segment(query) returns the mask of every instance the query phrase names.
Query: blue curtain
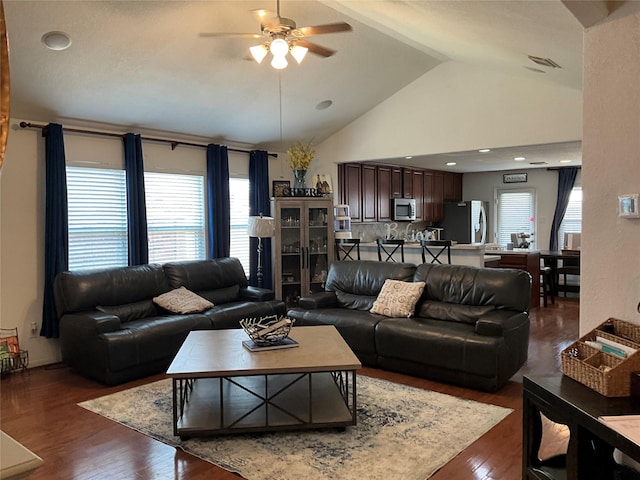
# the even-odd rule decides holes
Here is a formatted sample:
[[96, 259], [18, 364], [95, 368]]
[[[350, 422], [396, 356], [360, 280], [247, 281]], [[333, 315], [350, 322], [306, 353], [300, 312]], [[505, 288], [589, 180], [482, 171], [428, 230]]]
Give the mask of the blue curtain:
[[[259, 151], [257, 150], [250, 153], [249, 173], [250, 215], [255, 216], [259, 215], [270, 216], [270, 199], [269, 188], [268, 155], [266, 151]], [[271, 245], [271, 238], [262, 239], [263, 250], [262, 261], [263, 282], [262, 283], [263, 288], [273, 289], [272, 272]], [[250, 238], [250, 272], [249, 283], [254, 286], [258, 286], [257, 275], [257, 246], [258, 242], [256, 238]]]
[[230, 252], [230, 214], [229, 181], [228, 148], [224, 146], [209, 144], [207, 148], [207, 188], [208, 210], [207, 214], [208, 224], [208, 259], [228, 257]]
[[68, 270], [68, 216], [65, 152], [62, 125], [50, 123], [44, 130], [43, 134], [45, 138], [45, 170], [46, 174], [45, 185], [45, 265], [43, 311], [43, 317], [40, 335], [49, 338], [59, 338], [59, 323], [53, 293], [53, 285], [56, 274]]
[[549, 248], [552, 252], [558, 250], [559, 243], [558, 238], [558, 232], [565, 214], [569, 202], [570, 194], [576, 180], [578, 169], [577, 167], [567, 167], [558, 169], [558, 186], [556, 207], [550, 233]]
[[141, 137], [132, 133], [128, 133], [123, 138], [124, 146], [127, 199], [128, 250], [129, 265], [140, 265], [148, 263], [148, 243], [144, 172]]

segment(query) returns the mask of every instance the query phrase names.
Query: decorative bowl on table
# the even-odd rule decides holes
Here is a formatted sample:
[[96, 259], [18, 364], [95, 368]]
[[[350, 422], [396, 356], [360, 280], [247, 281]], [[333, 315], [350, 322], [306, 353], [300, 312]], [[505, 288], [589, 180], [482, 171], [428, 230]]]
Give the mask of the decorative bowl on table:
[[240, 320], [240, 325], [254, 343], [258, 345], [274, 345], [282, 342], [289, 334], [295, 320], [287, 317], [278, 317], [276, 314], [271, 316], [263, 317], [259, 319], [255, 318], [248, 318]]

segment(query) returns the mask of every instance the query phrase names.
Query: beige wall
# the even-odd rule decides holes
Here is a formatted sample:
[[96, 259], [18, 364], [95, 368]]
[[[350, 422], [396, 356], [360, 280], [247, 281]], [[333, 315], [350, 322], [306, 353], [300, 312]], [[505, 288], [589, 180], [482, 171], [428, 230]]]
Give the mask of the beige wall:
[[617, 196], [623, 194], [640, 192], [640, 2], [627, 2], [607, 19], [586, 30], [584, 46], [584, 119], [582, 181], [584, 186], [581, 293], [581, 333], [586, 332], [611, 316], [640, 323], [640, 314], [636, 309], [640, 299], [640, 219], [630, 220], [617, 217]]
[[438, 66], [326, 140], [318, 148], [318, 162], [312, 168], [330, 171], [334, 177], [337, 173], [336, 163], [470, 150], [488, 147], [492, 148], [580, 140], [582, 133], [582, 95], [580, 91], [547, 83], [524, 75], [509, 75], [455, 62], [448, 62]]

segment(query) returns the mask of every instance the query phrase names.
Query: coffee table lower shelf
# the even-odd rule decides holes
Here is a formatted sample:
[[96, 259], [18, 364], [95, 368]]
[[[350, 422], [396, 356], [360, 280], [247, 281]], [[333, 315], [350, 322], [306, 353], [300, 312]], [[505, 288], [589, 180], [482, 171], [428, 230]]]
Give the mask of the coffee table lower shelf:
[[173, 378], [173, 403], [174, 435], [183, 438], [245, 432], [259, 432], [283, 430], [330, 428], [339, 428], [356, 424], [356, 371], [347, 371], [202, 378]]

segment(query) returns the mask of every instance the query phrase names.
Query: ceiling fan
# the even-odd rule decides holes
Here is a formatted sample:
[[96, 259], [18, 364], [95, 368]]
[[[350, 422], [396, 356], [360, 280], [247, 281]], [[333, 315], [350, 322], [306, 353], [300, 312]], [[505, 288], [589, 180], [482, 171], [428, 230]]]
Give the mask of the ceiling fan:
[[336, 51], [308, 41], [304, 38], [318, 35], [351, 31], [352, 27], [347, 23], [343, 22], [298, 28], [295, 21], [280, 15], [280, 0], [277, 0], [277, 10], [275, 14], [267, 10], [256, 10], [255, 14], [259, 17], [261, 34], [253, 33], [200, 33], [201, 37], [231, 37], [265, 39], [265, 43], [250, 48], [251, 55], [260, 64], [268, 53], [272, 53], [273, 57], [271, 64], [275, 69], [284, 69], [288, 64], [286, 57], [287, 53], [291, 53], [295, 60], [300, 64], [308, 51], [322, 57], [331, 57]]

